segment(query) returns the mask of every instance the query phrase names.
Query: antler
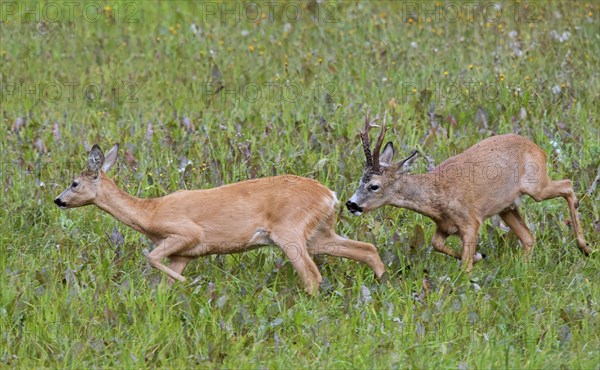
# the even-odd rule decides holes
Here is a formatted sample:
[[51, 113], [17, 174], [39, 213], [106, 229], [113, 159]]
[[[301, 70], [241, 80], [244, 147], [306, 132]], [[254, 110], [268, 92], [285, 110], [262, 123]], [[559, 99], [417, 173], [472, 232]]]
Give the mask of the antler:
[[373, 165], [373, 161], [372, 154], [370, 149], [369, 132], [372, 127], [373, 127], [369, 121], [369, 111], [365, 118], [365, 127], [364, 131], [362, 131], [360, 135], [362, 140], [363, 148], [366, 158], [366, 162], [365, 167], [370, 169]]
[[386, 131], [387, 111], [385, 111], [380, 133], [378, 137], [376, 145], [373, 151], [373, 173], [381, 173], [379, 158], [381, 150], [381, 146], [382, 146]]
[[369, 132], [372, 128], [377, 126], [373, 124], [379, 117], [378, 114], [373, 121], [369, 121], [369, 112], [365, 119], [365, 129], [361, 132], [361, 136], [363, 147], [364, 153], [365, 151], [366, 161], [365, 168], [369, 169], [371, 173], [381, 173], [381, 168], [380, 164], [379, 159], [381, 148], [386, 131], [387, 112], [385, 112], [381, 130], [377, 140], [376, 145], [373, 151], [371, 153], [370, 147]]

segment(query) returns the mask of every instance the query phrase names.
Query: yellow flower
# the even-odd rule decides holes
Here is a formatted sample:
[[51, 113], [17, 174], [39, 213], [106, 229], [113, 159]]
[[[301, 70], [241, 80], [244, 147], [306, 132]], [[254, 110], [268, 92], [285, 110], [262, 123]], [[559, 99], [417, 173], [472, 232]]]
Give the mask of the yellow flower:
[[444, 71], [443, 74], [446, 78], [447, 77], [449, 73], [447, 72], [449, 71]]
[[525, 77], [525, 80], [529, 80], [530, 78], [527, 74]]
[[112, 7], [110, 5], [106, 5], [104, 8], [104, 11], [107, 12], [107, 13], [112, 11]]
[[471, 64], [469, 64], [468, 67], [471, 71], [473, 69], [473, 65]]
[[254, 52], [255, 48], [253, 45], [249, 45], [248, 48], [248, 49], [250, 52]]
[[502, 81], [504, 81], [505, 77], [503, 74], [500, 74], [499, 76], [499, 80]]

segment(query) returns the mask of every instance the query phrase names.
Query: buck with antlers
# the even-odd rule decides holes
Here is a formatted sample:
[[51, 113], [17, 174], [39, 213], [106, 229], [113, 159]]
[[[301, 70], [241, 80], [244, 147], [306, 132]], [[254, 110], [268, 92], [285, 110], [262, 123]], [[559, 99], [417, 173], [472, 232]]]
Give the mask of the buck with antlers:
[[[167, 274], [169, 278], [181, 281], [185, 280], [181, 273], [192, 259], [203, 255], [236, 253], [274, 243], [282, 249], [300, 276], [306, 291], [310, 294], [315, 294], [323, 278], [310, 255], [323, 254], [348, 258], [365, 263], [371, 267], [379, 279], [384, 274], [384, 267], [374, 245], [340, 237], [334, 232], [336, 197], [334, 193], [316, 181], [306, 178], [288, 175], [250, 180], [206, 190], [179, 191], [159, 198], [139, 199], [121, 190], [105, 173], [114, 166], [117, 159], [118, 145], [114, 146], [105, 157], [98, 146], [94, 145], [89, 154], [86, 168], [54, 202], [62, 209], [94, 204], [120, 221], [147, 236], [157, 247], [145, 255], [151, 265]], [[171, 263], [167, 266], [160, 261], [166, 257]]]
[[[521, 195], [527, 194], [537, 201], [563, 196], [568, 204], [578, 247], [586, 255], [592, 253], [582, 234], [577, 212], [578, 202], [570, 180], [553, 181], [548, 177], [546, 169], [546, 156], [543, 150], [526, 138], [513, 134], [493, 136], [448, 159], [427, 174], [409, 174], [408, 171], [418, 152], [414, 150], [408, 157], [393, 164], [394, 146], [390, 141], [381, 149], [386, 131], [386, 118], [385, 114], [374, 151], [370, 151], [369, 132], [375, 125], [367, 116], [361, 137], [366, 160], [364, 171], [357, 191], [346, 204], [348, 211], [357, 216], [385, 205], [391, 205], [412, 210], [431, 218], [436, 223], [437, 228], [431, 242], [435, 250], [461, 260], [466, 271], [470, 273], [474, 263], [483, 257], [475, 250], [480, 226], [484, 220], [494, 215], [499, 215], [521, 240], [525, 259], [532, 253], [535, 239], [521, 217], [518, 207]], [[445, 239], [451, 235], [460, 236], [462, 244], [462, 255], [445, 245]]]

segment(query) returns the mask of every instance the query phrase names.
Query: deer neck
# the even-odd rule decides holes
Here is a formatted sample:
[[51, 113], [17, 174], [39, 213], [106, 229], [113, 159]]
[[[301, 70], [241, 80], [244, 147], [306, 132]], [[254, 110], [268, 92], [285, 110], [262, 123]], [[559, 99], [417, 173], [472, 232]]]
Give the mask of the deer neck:
[[440, 191], [435, 180], [435, 176], [430, 173], [425, 174], [420, 174], [416, 175], [404, 174], [399, 181], [401, 184], [391, 203], [393, 206], [409, 209], [424, 215], [434, 220], [439, 220], [443, 217], [439, 209], [443, 209], [439, 205]]
[[152, 199], [141, 199], [133, 196], [120, 189], [114, 182], [106, 177], [101, 180], [101, 188], [100, 188], [94, 204], [121, 222], [141, 233], [148, 234], [148, 225], [149, 227], [148, 217], [152, 208]]

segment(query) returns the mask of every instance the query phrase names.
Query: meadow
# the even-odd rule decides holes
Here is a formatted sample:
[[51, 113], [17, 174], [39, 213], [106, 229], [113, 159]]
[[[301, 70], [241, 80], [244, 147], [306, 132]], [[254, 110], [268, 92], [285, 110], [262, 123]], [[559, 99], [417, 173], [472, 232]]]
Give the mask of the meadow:
[[[600, 260], [598, 256], [600, 228], [600, 36], [599, 3], [590, 1], [420, 2], [291, 1], [287, 2], [137, 1], [0, 1], [0, 21], [0, 137], [0, 368], [155, 368], [523, 368], [598, 369], [600, 361]], [[199, 258], [184, 271], [187, 281], [169, 288], [163, 275], [148, 265], [141, 250], [153, 247], [149, 241], [93, 206], [62, 211], [51, 202], [84, 167], [88, 151], [95, 142], [106, 151], [117, 141], [121, 146], [119, 165], [109, 174], [125, 191], [139, 197], [156, 197], [181, 189], [209, 188], [246, 179], [289, 173], [314, 178], [336, 192], [340, 202], [336, 231], [347, 237], [376, 244], [390, 277], [389, 284], [379, 284], [367, 266], [341, 258], [316, 257], [324, 279], [318, 297], [307, 297], [292, 266], [277, 248], [264, 248], [241, 254]], [[488, 220], [482, 229], [477, 250], [487, 255], [468, 278], [458, 262], [431, 250], [434, 222], [411, 211], [387, 207], [357, 218], [342, 207], [357, 187], [365, 161], [358, 134], [368, 109], [391, 116], [387, 137], [402, 155], [417, 147], [427, 156], [416, 161], [418, 173], [494, 134], [515, 132], [531, 139], [547, 152], [550, 177], [573, 180], [584, 234], [594, 251], [587, 259], [577, 249], [566, 203], [562, 198], [538, 203], [524, 197], [521, 211], [537, 239], [532, 261], [523, 264], [518, 239], [497, 219]], [[452, 248], [459, 248], [458, 239], [448, 239]]]

